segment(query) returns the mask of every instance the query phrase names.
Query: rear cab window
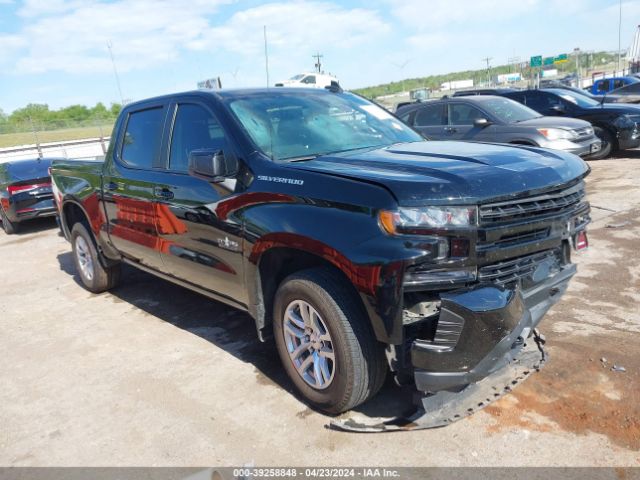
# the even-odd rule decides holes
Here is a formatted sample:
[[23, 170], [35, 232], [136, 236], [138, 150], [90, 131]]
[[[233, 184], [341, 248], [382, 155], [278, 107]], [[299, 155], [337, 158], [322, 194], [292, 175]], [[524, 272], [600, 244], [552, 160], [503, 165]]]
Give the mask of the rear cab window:
[[163, 106], [155, 106], [144, 109], [130, 112], [128, 116], [125, 131], [123, 136], [120, 157], [127, 166], [144, 169], [149, 169], [153, 168], [157, 158], [160, 146], [164, 122], [165, 110]]

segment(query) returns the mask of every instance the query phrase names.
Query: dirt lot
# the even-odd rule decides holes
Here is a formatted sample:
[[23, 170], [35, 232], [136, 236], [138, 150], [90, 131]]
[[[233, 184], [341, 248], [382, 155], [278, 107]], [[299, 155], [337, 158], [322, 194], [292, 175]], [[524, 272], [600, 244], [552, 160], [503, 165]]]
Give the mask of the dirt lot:
[[[542, 322], [552, 358], [546, 368], [503, 399], [469, 418], [443, 429], [389, 434], [352, 434], [325, 429], [328, 418], [310, 410], [291, 393], [291, 386], [281, 371], [274, 348], [257, 342], [250, 317], [141, 272], [126, 268], [123, 284], [110, 294], [92, 295], [79, 286], [74, 276], [69, 246], [49, 220], [31, 225], [23, 234], [10, 237], [0, 234], [0, 263], [2, 270], [0, 307], [0, 466], [138, 465], [367, 465], [421, 466], [504, 465], [640, 466], [640, 188], [640, 150], [631, 157], [593, 163], [588, 185], [594, 220], [590, 230], [591, 249], [577, 257], [579, 273], [566, 296]], [[359, 410], [363, 413], [380, 413], [385, 401], [397, 395], [390, 381], [379, 398]], [[611, 371], [613, 364], [626, 368], [626, 372]]]

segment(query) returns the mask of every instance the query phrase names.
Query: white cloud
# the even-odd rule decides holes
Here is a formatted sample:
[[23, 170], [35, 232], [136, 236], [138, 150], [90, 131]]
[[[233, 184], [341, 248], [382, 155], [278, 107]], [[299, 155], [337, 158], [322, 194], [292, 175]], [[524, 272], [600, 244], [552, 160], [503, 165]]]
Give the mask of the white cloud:
[[18, 56], [16, 67], [19, 73], [39, 73], [49, 71], [61, 71], [70, 73], [105, 72], [111, 69], [107, 46], [111, 40], [119, 68], [123, 71], [146, 67], [176, 57], [184, 46], [198, 37], [208, 26], [207, 16], [214, 14], [222, 3], [230, 3], [225, 0], [196, 0], [190, 2], [188, 8], [180, 0], [118, 0], [114, 2], [95, 1], [91, 2], [28, 0], [20, 12], [21, 16], [29, 18], [18, 35], [28, 41], [28, 48]]
[[375, 11], [363, 9], [347, 9], [335, 4], [326, 2], [301, 2], [274, 3], [268, 4], [235, 13], [224, 25], [212, 29], [205, 33], [201, 41], [193, 44], [194, 48], [214, 47], [223, 48], [244, 55], [256, 55], [264, 50], [263, 26], [267, 26], [268, 43], [270, 50], [285, 49], [291, 51], [303, 50], [309, 55], [309, 49], [321, 49], [339, 46], [346, 49], [367, 42], [373, 35], [377, 38], [391, 30]]
[[497, 21], [513, 18], [532, 10], [541, 3], [540, 0], [475, 0], [471, 1], [431, 0], [388, 0], [393, 15], [406, 25], [421, 30], [437, 29], [454, 25], [458, 28], [460, 24], [481, 26], [483, 22], [495, 23]]
[[11, 55], [4, 55], [4, 63], [9, 64], [8, 59], [12, 54], [16, 73], [31, 74], [53, 71], [69, 73], [107, 73], [112, 69], [106, 45], [111, 42], [119, 71], [124, 72], [159, 65], [179, 57], [186, 51], [211, 51], [215, 54], [231, 53], [239, 56], [237, 64], [252, 62], [263, 53], [263, 25], [267, 25], [270, 54], [274, 55], [273, 64], [277, 68], [279, 52], [286, 52], [287, 58], [302, 50], [307, 58], [316, 49], [322, 50], [334, 47], [348, 48], [369, 41], [373, 35], [377, 38], [391, 30], [375, 11], [360, 8], [348, 9], [330, 2], [298, 1], [283, 3], [270, 3], [239, 11], [223, 22], [215, 18], [220, 6], [234, 0], [192, 0], [186, 5], [182, 0], [117, 0], [110, 2], [103, 0], [26, 0], [17, 14], [24, 19], [24, 27], [15, 35], [0, 40], [12, 47]]

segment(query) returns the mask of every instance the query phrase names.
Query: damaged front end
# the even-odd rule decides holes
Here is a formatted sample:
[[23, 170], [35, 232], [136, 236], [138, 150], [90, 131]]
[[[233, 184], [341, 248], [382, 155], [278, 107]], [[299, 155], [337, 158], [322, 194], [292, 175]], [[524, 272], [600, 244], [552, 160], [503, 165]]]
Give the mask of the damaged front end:
[[589, 206], [584, 199], [583, 184], [551, 194], [504, 204], [480, 206], [477, 235], [471, 235], [470, 257], [457, 266], [451, 261], [449, 267], [472, 271], [473, 281], [443, 284], [420, 281], [432, 267], [420, 263], [406, 268], [403, 292], [403, 344], [388, 346], [387, 356], [397, 384], [415, 386], [417, 409], [411, 414], [393, 418], [337, 419], [330, 424], [334, 428], [351, 431], [373, 432], [441, 427], [463, 418], [495, 401], [544, 365], [546, 356], [537, 326], [549, 308], [561, 298], [577, 268], [570, 260], [571, 250], [585, 248]]

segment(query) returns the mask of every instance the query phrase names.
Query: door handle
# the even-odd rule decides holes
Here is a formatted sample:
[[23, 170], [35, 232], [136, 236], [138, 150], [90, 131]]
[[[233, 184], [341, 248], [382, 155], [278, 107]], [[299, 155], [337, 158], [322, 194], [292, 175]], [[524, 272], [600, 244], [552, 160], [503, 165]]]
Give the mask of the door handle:
[[445, 132], [450, 133], [456, 133], [457, 131], [457, 129], [453, 127], [445, 127]]
[[154, 187], [154, 196], [159, 198], [166, 199], [170, 199], [174, 198], [174, 192], [169, 189], [165, 187]]

